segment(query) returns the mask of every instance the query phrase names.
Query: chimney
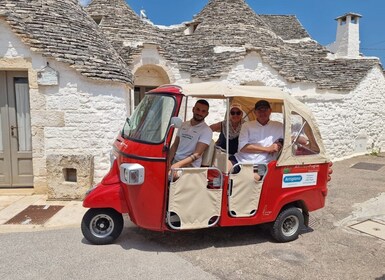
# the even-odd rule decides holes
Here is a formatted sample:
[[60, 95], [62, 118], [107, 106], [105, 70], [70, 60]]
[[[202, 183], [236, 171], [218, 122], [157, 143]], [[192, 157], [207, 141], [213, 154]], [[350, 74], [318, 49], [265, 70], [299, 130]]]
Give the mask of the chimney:
[[359, 58], [360, 54], [359, 49], [360, 49], [359, 28], [359, 21], [362, 16], [358, 14], [354, 13], [347, 13], [344, 15], [336, 18], [337, 24], [337, 28], [336, 41], [328, 46], [327, 47], [330, 51], [334, 53], [337, 58]]

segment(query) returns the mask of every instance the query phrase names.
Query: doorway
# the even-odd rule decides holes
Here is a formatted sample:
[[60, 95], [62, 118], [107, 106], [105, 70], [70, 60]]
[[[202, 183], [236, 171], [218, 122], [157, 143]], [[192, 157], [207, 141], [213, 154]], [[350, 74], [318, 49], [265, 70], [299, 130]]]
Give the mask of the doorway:
[[33, 187], [32, 151], [32, 140], [31, 129], [30, 108], [29, 89], [28, 76], [27, 72], [12, 72], [0, 71], [0, 188], [9, 187], [13, 188], [22, 187]]
[[135, 86], [134, 89], [134, 109], [143, 98], [145, 93], [161, 85], [168, 84], [171, 82], [165, 70], [159, 66], [155, 65], [148, 64], [150, 65], [143, 65], [137, 69], [134, 75], [134, 82]]

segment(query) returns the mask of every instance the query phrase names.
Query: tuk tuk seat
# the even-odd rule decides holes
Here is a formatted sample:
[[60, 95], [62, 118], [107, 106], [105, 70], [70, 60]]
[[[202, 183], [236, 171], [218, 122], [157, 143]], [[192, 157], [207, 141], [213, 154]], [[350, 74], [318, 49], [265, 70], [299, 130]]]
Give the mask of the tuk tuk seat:
[[229, 181], [230, 183], [228, 196], [229, 206], [229, 215], [233, 217], [249, 217], [254, 216], [257, 212], [263, 181], [255, 181], [254, 176], [254, 167], [252, 163], [248, 164], [244, 164], [237, 164], [233, 166], [235, 167], [239, 165], [240, 169], [239, 173], [234, 174], [230, 174]]
[[228, 167], [228, 157], [226, 153], [221, 147], [217, 146], [216, 145], [213, 161], [213, 166], [217, 168], [223, 172], [223, 173], [227, 173]]
[[208, 167], [212, 166], [214, 157], [215, 147], [215, 143], [212, 139], [209, 145], [206, 149], [202, 156], [202, 160], [201, 165], [203, 167]]
[[[174, 229], [193, 229], [210, 227], [216, 224], [219, 220], [221, 208], [222, 188], [222, 181], [223, 179], [220, 171], [215, 168], [205, 168], [177, 168], [183, 172], [180, 177], [174, 182], [170, 182], [169, 195], [168, 212], [167, 214], [169, 226]], [[209, 182], [208, 175], [208, 169], [215, 169], [219, 175], [213, 182]], [[172, 216], [176, 217], [179, 220], [177, 225], [171, 221]]]

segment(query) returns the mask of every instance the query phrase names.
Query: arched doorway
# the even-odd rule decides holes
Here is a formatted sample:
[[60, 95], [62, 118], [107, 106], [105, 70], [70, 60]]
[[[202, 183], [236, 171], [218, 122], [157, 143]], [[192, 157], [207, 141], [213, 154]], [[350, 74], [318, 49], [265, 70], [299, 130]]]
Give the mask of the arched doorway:
[[134, 107], [136, 107], [144, 95], [144, 93], [161, 85], [170, 83], [170, 80], [165, 70], [159, 66], [153, 65], [145, 65], [138, 68], [134, 75]]

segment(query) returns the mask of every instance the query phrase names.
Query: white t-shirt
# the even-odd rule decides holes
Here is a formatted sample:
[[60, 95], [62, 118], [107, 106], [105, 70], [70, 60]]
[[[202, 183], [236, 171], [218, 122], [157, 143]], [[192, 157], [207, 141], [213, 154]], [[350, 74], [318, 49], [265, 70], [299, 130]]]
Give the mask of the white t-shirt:
[[[202, 122], [194, 126], [191, 125], [191, 120], [183, 123], [181, 127], [178, 131], [177, 135], [180, 138], [179, 143], [174, 159], [178, 161], [182, 160], [194, 153], [197, 143], [200, 142], [205, 144], [210, 145], [212, 138], [213, 133], [209, 126], [204, 122]], [[191, 163], [195, 167], [201, 167], [202, 158], [200, 158]]]
[[280, 138], [283, 138], [283, 124], [279, 122], [270, 120], [266, 125], [262, 125], [257, 121], [252, 121], [244, 123], [242, 127], [240, 132], [239, 139], [238, 152], [234, 155], [239, 163], [243, 163], [247, 162], [256, 163], [267, 163], [272, 160], [276, 159], [277, 153], [272, 154], [272, 153], [263, 152], [259, 153], [251, 153], [239, 152], [243, 147], [248, 144], [257, 144], [264, 147], [267, 147], [271, 145]]

